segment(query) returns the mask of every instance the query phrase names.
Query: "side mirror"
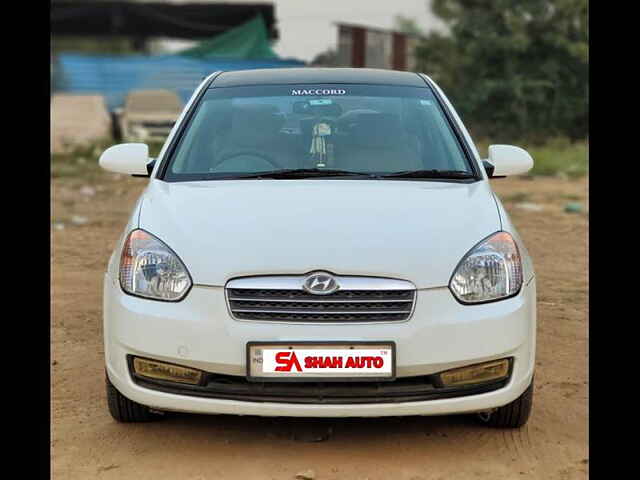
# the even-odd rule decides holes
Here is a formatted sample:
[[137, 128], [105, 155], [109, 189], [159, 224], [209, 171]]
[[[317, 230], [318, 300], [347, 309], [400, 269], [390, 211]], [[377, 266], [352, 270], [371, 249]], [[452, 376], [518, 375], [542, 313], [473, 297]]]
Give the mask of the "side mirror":
[[151, 160], [149, 157], [149, 150], [147, 144], [137, 143], [126, 143], [112, 146], [103, 152], [99, 159], [99, 163], [102, 168], [109, 171], [137, 176], [143, 176], [148, 177], [150, 173], [148, 166]]
[[510, 175], [514, 175], [523, 174], [529, 171], [533, 166], [533, 159], [527, 151], [519, 147], [508, 145], [490, 145], [488, 149], [489, 155], [488, 161], [484, 162], [487, 173], [490, 178], [495, 177], [502, 177]]

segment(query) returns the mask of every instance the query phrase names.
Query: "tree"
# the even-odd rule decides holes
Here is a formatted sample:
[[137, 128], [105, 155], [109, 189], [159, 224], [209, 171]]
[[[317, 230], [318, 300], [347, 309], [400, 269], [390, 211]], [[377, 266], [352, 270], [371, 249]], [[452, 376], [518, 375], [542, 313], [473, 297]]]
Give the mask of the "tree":
[[335, 49], [330, 48], [316, 55], [311, 62], [311, 66], [324, 67], [330, 67], [337, 66], [337, 53]]
[[414, 18], [407, 17], [403, 15], [396, 15], [394, 18], [394, 25], [393, 29], [400, 32], [411, 35], [423, 36], [423, 31], [419, 26]]
[[588, 71], [587, 6], [585, 0], [446, 0], [433, 0], [432, 9], [449, 27], [450, 36], [432, 33], [421, 43], [416, 52], [420, 69], [434, 77], [454, 100], [459, 111], [477, 135], [503, 140], [526, 137], [533, 140], [563, 133], [572, 139], [585, 138], [588, 128]]

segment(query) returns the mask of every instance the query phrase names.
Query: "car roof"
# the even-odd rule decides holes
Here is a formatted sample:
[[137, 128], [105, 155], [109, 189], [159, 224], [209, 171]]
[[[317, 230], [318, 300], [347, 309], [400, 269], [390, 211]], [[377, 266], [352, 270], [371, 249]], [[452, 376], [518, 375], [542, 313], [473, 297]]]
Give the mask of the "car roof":
[[402, 71], [363, 68], [322, 68], [309, 67], [305, 68], [274, 68], [224, 72], [217, 76], [209, 88], [222, 87], [258, 85], [301, 84], [369, 84], [426, 87], [425, 81], [417, 73]]

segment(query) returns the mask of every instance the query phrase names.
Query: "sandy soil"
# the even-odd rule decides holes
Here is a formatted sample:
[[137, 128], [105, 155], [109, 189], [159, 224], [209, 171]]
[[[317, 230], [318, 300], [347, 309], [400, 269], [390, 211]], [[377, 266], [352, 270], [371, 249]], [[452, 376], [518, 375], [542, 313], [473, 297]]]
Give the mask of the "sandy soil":
[[587, 280], [586, 276], [587, 214], [563, 212], [567, 202], [587, 203], [586, 181], [550, 178], [494, 180], [494, 185], [528, 246], [538, 275], [538, 352], [534, 411], [527, 426], [515, 432], [487, 429], [465, 416], [305, 421], [254, 417], [175, 415], [157, 423], [133, 425], [115, 423], [108, 414], [104, 390], [101, 303], [101, 283], [106, 260], [145, 181], [105, 173], [89, 184], [78, 177], [53, 180], [53, 220], [61, 225], [53, 228], [52, 411], [52, 470], [54, 479], [100, 479], [293, 479], [298, 472], [313, 469], [316, 479], [404, 479], [408, 480], [484, 478], [494, 480], [519, 478], [552, 479], [582, 479], [587, 477]]

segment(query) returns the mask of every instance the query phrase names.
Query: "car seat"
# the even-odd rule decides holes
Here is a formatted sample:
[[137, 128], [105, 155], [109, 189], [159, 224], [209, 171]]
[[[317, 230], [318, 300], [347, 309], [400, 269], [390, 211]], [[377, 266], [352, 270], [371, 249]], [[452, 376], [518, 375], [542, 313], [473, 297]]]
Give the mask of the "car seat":
[[385, 172], [422, 169], [421, 162], [418, 153], [409, 146], [408, 137], [398, 117], [389, 113], [381, 113], [366, 111], [355, 115], [351, 114], [341, 122], [342, 132], [338, 155], [340, 168], [353, 171], [376, 172]]
[[[216, 161], [211, 171], [220, 172], [245, 172], [263, 171], [281, 168], [296, 168], [298, 160], [291, 136], [280, 131], [286, 119], [276, 106], [265, 104], [251, 104], [235, 107], [231, 115], [231, 127], [215, 154]], [[275, 164], [270, 163], [269, 159], [273, 160]]]

